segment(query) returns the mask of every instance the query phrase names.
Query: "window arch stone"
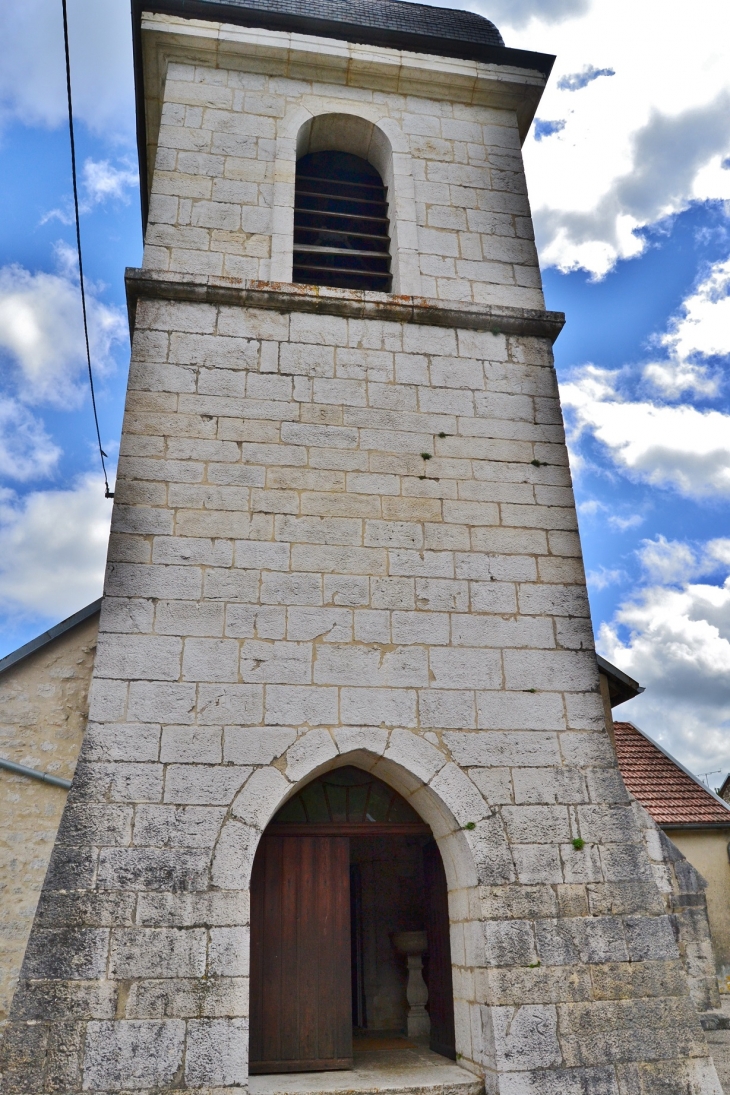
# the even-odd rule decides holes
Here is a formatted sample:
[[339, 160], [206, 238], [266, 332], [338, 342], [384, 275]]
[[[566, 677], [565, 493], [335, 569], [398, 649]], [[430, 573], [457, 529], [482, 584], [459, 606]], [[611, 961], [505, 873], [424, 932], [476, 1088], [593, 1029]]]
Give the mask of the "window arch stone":
[[408, 143], [398, 126], [388, 118], [370, 119], [361, 114], [325, 110], [316, 115], [302, 107], [298, 107], [279, 123], [276, 151], [271, 279], [288, 283], [292, 277], [294, 192], [297, 160], [309, 152], [326, 151], [348, 152], [366, 159], [379, 173], [388, 191], [391, 245], [392, 293], [399, 295], [420, 295], [415, 196]]

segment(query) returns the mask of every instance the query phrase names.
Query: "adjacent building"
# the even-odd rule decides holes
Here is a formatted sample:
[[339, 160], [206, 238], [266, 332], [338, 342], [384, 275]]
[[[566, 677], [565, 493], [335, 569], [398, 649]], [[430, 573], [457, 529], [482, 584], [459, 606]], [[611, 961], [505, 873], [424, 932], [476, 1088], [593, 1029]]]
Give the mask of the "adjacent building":
[[707, 910], [721, 991], [729, 991], [730, 953], [730, 807], [673, 757], [631, 722], [614, 722], [614, 739], [619, 766], [626, 786], [706, 883]]

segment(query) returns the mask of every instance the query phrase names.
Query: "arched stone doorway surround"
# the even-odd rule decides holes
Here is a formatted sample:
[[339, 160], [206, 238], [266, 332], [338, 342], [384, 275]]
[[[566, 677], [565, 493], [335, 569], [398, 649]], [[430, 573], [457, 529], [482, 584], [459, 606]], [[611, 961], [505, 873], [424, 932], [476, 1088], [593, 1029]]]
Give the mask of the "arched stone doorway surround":
[[297, 160], [308, 153], [324, 150], [350, 152], [367, 160], [378, 170], [387, 189], [389, 206], [393, 294], [419, 296], [421, 291], [418, 251], [415, 194], [410, 151], [406, 137], [394, 121], [362, 105], [355, 114], [353, 104], [347, 103], [348, 111], [343, 113], [341, 101], [334, 100], [315, 114], [302, 105], [293, 108], [277, 125], [272, 227], [271, 280], [291, 283], [293, 259], [293, 216], [296, 166]]
[[398, 791], [430, 826], [442, 857], [448, 885], [457, 1062], [479, 1076], [494, 1068], [491, 1027], [480, 976], [486, 967], [485, 938], [481, 917], [480, 886], [504, 884], [515, 880], [512, 859], [500, 818], [493, 813], [472, 780], [438, 748], [408, 730], [342, 728], [331, 732], [321, 729], [308, 731], [287, 749], [272, 766], [256, 769], [234, 800], [216, 845], [212, 867], [212, 884], [219, 889], [248, 889], [253, 861], [261, 835], [276, 811], [306, 783], [325, 772], [350, 764], [370, 772]]

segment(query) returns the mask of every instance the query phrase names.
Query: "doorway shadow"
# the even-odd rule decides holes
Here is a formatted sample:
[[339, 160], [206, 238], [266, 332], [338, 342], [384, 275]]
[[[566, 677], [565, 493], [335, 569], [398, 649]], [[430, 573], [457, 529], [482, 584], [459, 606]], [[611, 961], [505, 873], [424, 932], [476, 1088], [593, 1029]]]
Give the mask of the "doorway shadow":
[[[251, 1074], [350, 1070], [353, 1066], [371, 1068], [378, 1054], [413, 1054], [432, 1053], [455, 1059], [454, 1016], [446, 877], [439, 850], [429, 828], [400, 794], [368, 772], [349, 766], [330, 771], [307, 784], [278, 811], [263, 835], [255, 859], [251, 883]], [[423, 972], [429, 994], [424, 1032], [430, 1024], [430, 1039], [404, 1039], [410, 1028], [413, 1035], [413, 1004], [407, 998], [408, 971], [405, 957], [396, 950], [393, 937], [406, 933], [424, 933]]]

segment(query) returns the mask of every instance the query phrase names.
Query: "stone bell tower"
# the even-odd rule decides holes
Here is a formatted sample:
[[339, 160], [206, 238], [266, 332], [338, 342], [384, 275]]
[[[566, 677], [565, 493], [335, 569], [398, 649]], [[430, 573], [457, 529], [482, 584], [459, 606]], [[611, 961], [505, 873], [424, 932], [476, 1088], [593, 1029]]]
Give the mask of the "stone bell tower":
[[455, 1065], [449, 1082], [493, 1095], [716, 1095], [720, 1092], [663, 902], [606, 733], [551, 347], [564, 317], [545, 311], [520, 152], [553, 58], [506, 48], [493, 24], [472, 13], [383, 0], [133, 0], [135, 63], [146, 229], [143, 269], [127, 271], [133, 350], [89, 725], [33, 928], [5, 1042], [6, 1091], [15, 1093], [246, 1092], [249, 1082], [249, 880], [263, 831], [309, 782], [346, 768], [393, 790], [405, 824], [428, 829], [436, 872], [445, 872]]

